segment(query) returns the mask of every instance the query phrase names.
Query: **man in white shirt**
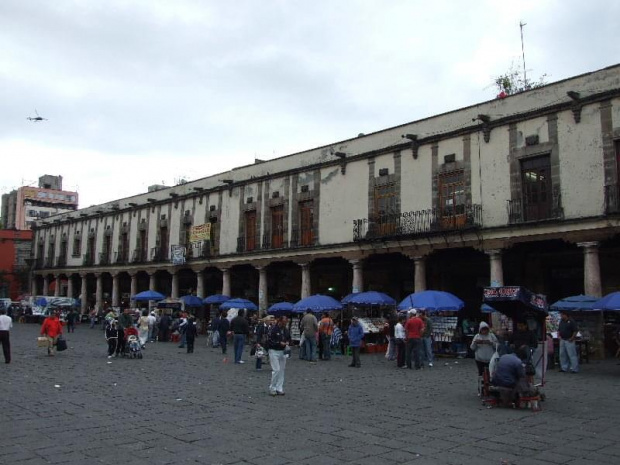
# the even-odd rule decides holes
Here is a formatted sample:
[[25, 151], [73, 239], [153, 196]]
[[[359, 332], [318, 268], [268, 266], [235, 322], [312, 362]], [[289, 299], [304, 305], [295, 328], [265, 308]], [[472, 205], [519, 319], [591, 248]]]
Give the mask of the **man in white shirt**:
[[399, 315], [398, 322], [395, 327], [395, 332], [394, 337], [396, 346], [397, 356], [397, 368], [406, 368], [405, 361], [406, 334], [405, 329], [403, 324], [406, 318], [405, 315]]
[[3, 306], [0, 310], [0, 341], [2, 345], [3, 352], [6, 365], [9, 364], [11, 360], [9, 332], [12, 327], [12, 319], [6, 314], [6, 310]]

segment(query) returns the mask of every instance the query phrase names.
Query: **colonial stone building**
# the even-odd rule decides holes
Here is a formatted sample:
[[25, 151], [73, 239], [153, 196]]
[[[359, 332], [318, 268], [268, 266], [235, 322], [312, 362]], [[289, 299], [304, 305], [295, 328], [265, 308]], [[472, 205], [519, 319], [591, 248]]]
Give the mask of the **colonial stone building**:
[[353, 291], [381, 290], [397, 298], [427, 288], [451, 291], [466, 301], [468, 311], [478, 311], [482, 287], [493, 283], [525, 286], [552, 299], [582, 293], [597, 295], [620, 288], [619, 241], [620, 69], [618, 65], [535, 89], [265, 162], [259, 162], [191, 182], [55, 216], [36, 223], [34, 235], [35, 276], [32, 294], [47, 294], [51, 281], [67, 281], [67, 287], [56, 285], [54, 291], [85, 296], [81, 304], [118, 305], [136, 293], [150, 288], [174, 297], [193, 291], [202, 297], [219, 292], [255, 300], [262, 309], [279, 300], [295, 300], [315, 292], [341, 297]]

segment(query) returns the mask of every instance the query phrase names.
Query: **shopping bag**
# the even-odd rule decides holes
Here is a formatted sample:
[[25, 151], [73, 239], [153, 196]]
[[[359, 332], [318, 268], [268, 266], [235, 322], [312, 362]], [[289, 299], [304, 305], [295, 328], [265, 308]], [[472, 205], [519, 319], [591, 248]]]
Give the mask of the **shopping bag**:
[[47, 347], [49, 346], [49, 342], [47, 337], [41, 336], [37, 338], [37, 347]]
[[57, 340], [56, 346], [56, 350], [60, 352], [61, 351], [63, 351], [67, 349], [67, 344], [65, 339], [60, 336], [59, 336]]

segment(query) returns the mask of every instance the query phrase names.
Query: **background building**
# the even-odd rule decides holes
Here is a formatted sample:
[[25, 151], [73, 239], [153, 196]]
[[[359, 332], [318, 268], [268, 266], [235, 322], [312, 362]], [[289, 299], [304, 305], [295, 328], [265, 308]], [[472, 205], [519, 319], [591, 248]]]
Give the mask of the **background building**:
[[2, 194], [2, 216], [4, 229], [30, 230], [33, 222], [37, 220], [42, 219], [61, 213], [75, 211], [78, 207], [78, 192], [62, 191], [62, 176], [43, 175], [39, 179], [38, 187], [23, 186], [7, 194]]
[[32, 231], [0, 230], [0, 297], [15, 300], [21, 295], [29, 293], [29, 279], [31, 248], [33, 235]]
[[484, 285], [522, 285], [553, 300], [582, 293], [594, 296], [620, 289], [619, 191], [620, 129], [620, 66], [614, 66], [535, 89], [280, 158], [241, 167], [217, 175], [37, 221], [34, 240], [36, 271], [32, 294], [47, 294], [51, 283], [67, 281], [67, 293], [72, 297], [84, 295], [83, 305], [119, 305], [124, 297], [149, 288], [174, 297], [193, 291], [203, 297], [217, 292], [251, 298], [263, 309], [276, 300], [293, 300], [318, 292], [340, 297], [363, 290], [383, 290], [397, 299], [426, 288], [453, 292], [466, 302], [465, 315], [479, 312]]

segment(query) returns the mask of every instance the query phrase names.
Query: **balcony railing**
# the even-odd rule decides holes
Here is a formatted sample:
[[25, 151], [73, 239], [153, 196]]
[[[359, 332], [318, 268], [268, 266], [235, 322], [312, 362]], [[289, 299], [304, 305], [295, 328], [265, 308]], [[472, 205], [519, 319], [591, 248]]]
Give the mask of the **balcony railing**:
[[62, 267], [66, 266], [67, 262], [67, 258], [65, 254], [64, 256], [59, 256], [57, 259], [57, 267]]
[[407, 236], [411, 237], [430, 236], [438, 233], [480, 228], [482, 224], [482, 207], [478, 205], [465, 205], [459, 210], [463, 213], [453, 214], [448, 214], [436, 208], [402, 213], [377, 216], [369, 218], [354, 220], [353, 240], [358, 241]]
[[607, 214], [620, 213], [620, 185], [616, 184], [605, 186], [605, 213]]
[[91, 266], [94, 264], [94, 260], [92, 255], [90, 253], [86, 253], [83, 258], [83, 265], [86, 266]]
[[564, 213], [561, 201], [561, 194], [558, 193], [553, 195], [551, 204], [529, 204], [520, 199], [507, 200], [508, 218], [509, 224], [514, 224], [540, 221], [556, 219], [563, 219]]
[[99, 265], [109, 265], [110, 263], [110, 254], [106, 252], [104, 252], [99, 254]]
[[274, 249], [280, 249], [286, 247], [287, 243], [282, 233], [277, 235], [273, 235], [268, 232], [263, 235], [262, 245], [261, 243], [261, 248], [265, 250]]
[[131, 263], [145, 263], [147, 260], [147, 255], [145, 250], [140, 249], [136, 249], [133, 251]]
[[124, 251], [117, 251], [116, 253], [115, 251], [114, 263], [117, 264], [124, 264], [128, 263], [128, 254], [123, 252]]
[[43, 257], [37, 257], [35, 261], [35, 267], [36, 269], [40, 269], [44, 268], [44, 261]]
[[316, 245], [315, 235], [312, 230], [293, 229], [291, 232], [290, 248], [303, 247], [310, 247]]
[[212, 248], [211, 242], [207, 240], [203, 240], [196, 243], [190, 243], [187, 247], [187, 251], [186, 260], [197, 260], [211, 257], [213, 253]]
[[45, 268], [52, 268], [54, 265], [54, 257], [50, 256], [45, 259]]
[[260, 250], [261, 243], [260, 240], [260, 236], [261, 235], [257, 234], [253, 237], [248, 238], [244, 235], [237, 238], [237, 253], [252, 252], [250, 251]]

